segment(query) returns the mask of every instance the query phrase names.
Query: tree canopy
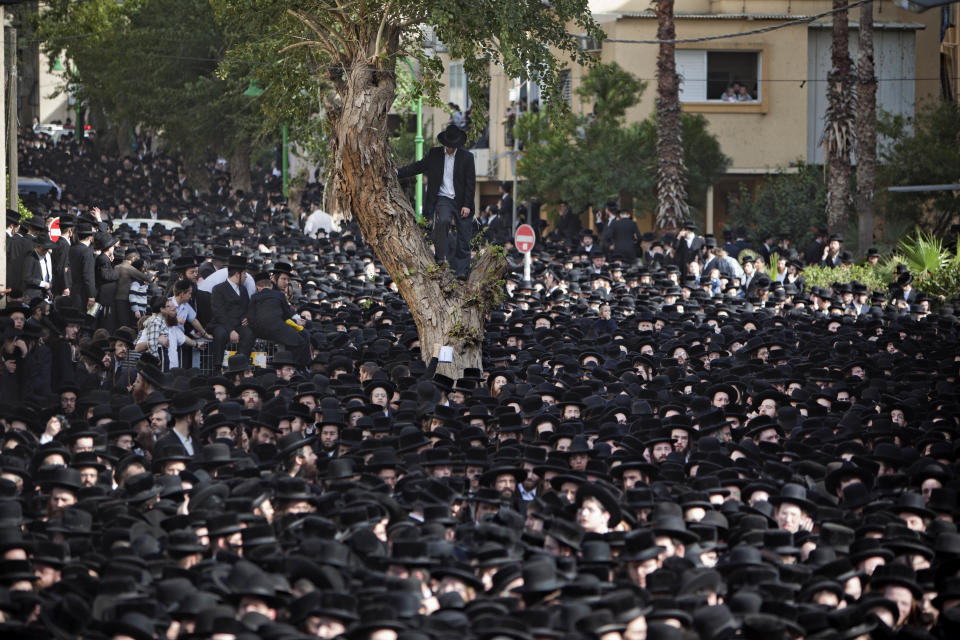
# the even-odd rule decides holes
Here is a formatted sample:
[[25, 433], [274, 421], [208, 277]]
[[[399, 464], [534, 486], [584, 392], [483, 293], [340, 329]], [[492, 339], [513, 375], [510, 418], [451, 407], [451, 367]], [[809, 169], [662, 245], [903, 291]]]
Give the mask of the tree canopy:
[[822, 230], [826, 228], [827, 220], [826, 204], [827, 188], [821, 167], [801, 163], [796, 172], [781, 171], [764, 179], [753, 192], [745, 185], [741, 185], [739, 193], [730, 203], [728, 227], [744, 226], [756, 234], [774, 233], [790, 238], [801, 251], [808, 245], [817, 229]]
[[37, 16], [37, 34], [51, 60], [62, 58], [70, 87], [101, 116], [101, 123], [117, 127], [142, 126], [163, 131], [166, 142], [189, 155], [198, 156], [210, 148], [229, 155], [239, 149], [249, 151], [269, 125], [257, 101], [243, 94], [249, 85], [247, 76], [220, 77], [216, 72], [234, 36], [215, 20], [211, 5], [205, 0], [130, 0], [120, 3], [110, 0], [52, 0]]
[[[590, 204], [597, 205], [626, 193], [637, 199], [637, 208], [652, 212], [656, 207], [656, 124], [653, 116], [641, 122], [626, 123], [626, 111], [640, 101], [646, 85], [615, 63], [595, 65], [586, 75], [577, 93], [584, 101], [594, 103], [590, 115], [574, 116], [555, 125], [549, 115], [529, 113], [519, 117], [514, 133], [525, 146], [518, 164], [518, 173], [526, 179], [519, 184], [522, 196], [537, 195], [549, 202], [567, 201], [576, 211]], [[689, 173], [690, 193], [702, 193], [729, 166], [729, 159], [723, 154], [718, 141], [707, 129], [707, 121], [701, 116], [683, 113], [681, 120], [685, 164]]]
[[950, 184], [957, 183], [960, 164], [960, 104], [946, 101], [926, 105], [912, 118], [882, 112], [877, 126], [882, 136], [878, 182], [881, 188], [877, 195], [879, 208], [887, 220], [920, 224], [939, 234], [947, 232], [951, 220], [960, 214], [960, 200], [955, 191], [897, 193], [885, 191], [887, 186]]
[[404, 73], [396, 64], [401, 56], [415, 60], [420, 73], [410, 90], [420, 93], [429, 104], [440, 106], [444, 64], [438, 53], [444, 50], [451, 59], [462, 60], [477, 116], [483, 116], [482, 90], [489, 81], [491, 65], [502, 68], [507, 76], [540, 81], [552, 106], [561, 105], [555, 98], [565, 60], [588, 61], [576, 35], [603, 36], [590, 15], [587, 0], [560, 0], [540, 2], [441, 0], [211, 0], [219, 19], [230, 30], [241, 34], [221, 70], [227, 75], [250, 67], [269, 96], [267, 111], [273, 118], [290, 118], [289, 105], [281, 99], [291, 88], [325, 92], [331, 100], [358, 61], [382, 72]]

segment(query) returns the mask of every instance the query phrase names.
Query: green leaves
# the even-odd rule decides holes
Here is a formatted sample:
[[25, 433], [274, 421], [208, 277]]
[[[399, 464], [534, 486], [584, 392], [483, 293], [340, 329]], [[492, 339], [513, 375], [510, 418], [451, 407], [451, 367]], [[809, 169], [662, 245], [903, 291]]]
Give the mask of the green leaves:
[[897, 253], [889, 260], [891, 264], [905, 264], [915, 277], [913, 286], [940, 301], [960, 295], [960, 238], [952, 251], [944, 246], [941, 238], [917, 230], [913, 236], [908, 236], [900, 242]]
[[885, 187], [899, 185], [956, 184], [960, 165], [960, 105], [954, 102], [945, 101], [925, 105], [912, 119], [881, 112], [878, 121], [878, 131], [881, 135], [878, 177], [878, 210], [890, 221], [905, 220], [924, 225], [935, 233], [945, 233], [951, 220], [960, 213], [960, 198], [952, 191], [903, 193], [888, 192]]
[[[578, 211], [590, 204], [598, 205], [609, 199], [627, 195], [637, 198], [637, 211], [652, 211], [657, 203], [654, 188], [656, 156], [656, 127], [652, 118], [639, 123], [624, 124], [626, 111], [639, 102], [646, 85], [616, 64], [598, 64], [587, 73], [577, 94], [594, 103], [593, 114], [558, 121], [546, 115], [527, 113], [519, 119], [514, 130], [515, 136], [524, 143], [524, 151], [518, 163], [518, 173], [526, 179], [520, 185], [521, 196], [537, 195], [549, 202], [565, 200]], [[707, 129], [707, 122], [703, 117], [684, 114], [681, 119], [683, 130], [684, 150], [692, 193], [703, 192], [727, 167], [729, 160], [722, 152], [716, 139]]]
[[765, 179], [752, 194], [749, 188], [742, 184], [738, 198], [729, 202], [730, 226], [744, 226], [755, 232], [774, 232], [792, 239], [797, 247], [801, 249], [809, 243], [816, 228], [826, 228], [826, 186], [819, 168], [811, 165], [800, 164], [796, 173], [781, 172]]
[[195, 157], [212, 148], [224, 153], [251, 147], [260, 136], [265, 120], [257, 103], [241, 94], [247, 85], [247, 77], [221, 78], [216, 73], [223, 54], [231, 44], [231, 36], [215, 20], [208, 0], [182, 0], [175, 2], [160, 0], [88, 0], [84, 2], [55, 1], [38, 19], [38, 34], [51, 58], [62, 56], [76, 65], [69, 75], [82, 97], [114, 123], [126, 123], [163, 131], [166, 139], [182, 151]]

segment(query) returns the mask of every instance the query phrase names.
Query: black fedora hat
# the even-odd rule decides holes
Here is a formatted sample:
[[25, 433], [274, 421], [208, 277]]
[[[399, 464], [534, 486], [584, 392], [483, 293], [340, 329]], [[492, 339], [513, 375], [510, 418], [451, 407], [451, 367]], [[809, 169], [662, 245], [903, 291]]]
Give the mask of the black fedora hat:
[[192, 414], [202, 409], [205, 403], [202, 398], [192, 391], [186, 391], [176, 394], [168, 406], [169, 413], [175, 418], [180, 416]]
[[608, 526], [612, 528], [620, 522], [621, 518], [621, 510], [616, 497], [609, 491], [597, 483], [588, 482], [580, 484], [576, 494], [575, 503], [578, 509], [587, 498], [593, 498], [597, 500], [609, 514]]
[[816, 505], [807, 498], [807, 491], [805, 487], [794, 483], [785, 483], [782, 488], [779, 495], [770, 497], [769, 502], [774, 505], [778, 506], [783, 503], [788, 503], [795, 504], [808, 513], [813, 514], [816, 510]]
[[278, 450], [278, 457], [281, 459], [305, 446], [313, 444], [317, 439], [316, 435], [305, 436], [300, 432], [292, 432], [283, 436], [279, 439], [277, 444]]
[[101, 629], [107, 637], [128, 637], [134, 640], [152, 640], [157, 637], [157, 625], [154, 620], [137, 611], [126, 611], [120, 617], [102, 624]]
[[454, 124], [449, 124], [444, 130], [437, 135], [437, 139], [444, 147], [457, 148], [464, 146], [467, 141], [467, 136], [465, 132]]
[[227, 260], [227, 269], [234, 269], [245, 270], [248, 265], [248, 260], [246, 256], [240, 255], [231, 255]]
[[511, 591], [522, 594], [546, 594], [563, 588], [567, 583], [559, 577], [556, 563], [552, 558], [544, 556], [537, 556], [524, 564], [522, 569], [523, 585], [515, 588]]
[[686, 524], [682, 517], [673, 515], [665, 515], [655, 519], [651, 524], [651, 528], [656, 536], [663, 536], [679, 540], [685, 544], [690, 544], [699, 540], [699, 536], [686, 528]]
[[348, 593], [343, 593], [315, 590], [293, 601], [290, 606], [290, 621], [295, 624], [300, 624], [309, 616], [325, 616], [335, 618], [343, 622], [352, 622], [358, 620], [356, 596]]
[[916, 573], [912, 568], [902, 564], [892, 562], [877, 567], [871, 577], [870, 582], [871, 590], [877, 590], [882, 589], [886, 586], [891, 585], [904, 587], [911, 591], [911, 592], [917, 600], [923, 597], [923, 591], [916, 579]]

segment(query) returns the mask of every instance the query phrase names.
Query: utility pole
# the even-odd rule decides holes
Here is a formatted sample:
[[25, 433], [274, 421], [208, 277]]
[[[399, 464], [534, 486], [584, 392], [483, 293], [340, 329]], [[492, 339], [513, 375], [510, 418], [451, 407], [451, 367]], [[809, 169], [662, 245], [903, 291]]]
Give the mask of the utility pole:
[[[7, 289], [6, 256], [6, 222], [4, 228], [0, 235], [0, 270], [0, 291]], [[0, 116], [0, 176], [6, 176], [6, 168], [5, 164], [6, 156], [2, 147], [6, 141], [5, 130], [4, 132], [5, 119]], [[0, 211], [2, 211], [6, 221], [7, 201], [7, 190], [0, 188]], [[4, 47], [0, 42], [0, 70], [4, 69]], [[0, 27], [5, 23], [5, 12], [3, 6], [0, 6]], [[5, 74], [0, 71], [0, 95], [2, 95], [2, 89], [5, 85]], [[5, 298], [1, 301], [5, 307]]]
[[5, 34], [6, 55], [9, 61], [7, 93], [8, 139], [7, 155], [8, 183], [8, 200], [11, 208], [16, 209], [18, 201], [18, 147], [17, 143], [18, 121], [17, 42], [16, 28], [4, 28]]

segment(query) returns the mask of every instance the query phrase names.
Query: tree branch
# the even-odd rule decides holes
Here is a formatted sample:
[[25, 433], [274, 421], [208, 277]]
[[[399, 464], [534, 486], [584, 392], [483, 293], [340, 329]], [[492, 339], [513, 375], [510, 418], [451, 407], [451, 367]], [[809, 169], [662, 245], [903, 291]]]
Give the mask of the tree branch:
[[[314, 32], [324, 41], [327, 42], [332, 56], [339, 56], [342, 52], [347, 53], [349, 49], [345, 40], [336, 31], [324, 29], [315, 23], [311, 18], [300, 12], [291, 9], [287, 9], [287, 13], [298, 19]], [[330, 42], [331, 39], [336, 40], [340, 47], [339, 49], [334, 43]]]
[[388, 0], [387, 4], [383, 9], [383, 14], [379, 24], [375, 40], [372, 58], [375, 60], [378, 56], [380, 51], [380, 44], [383, 32], [388, 18], [390, 14], [390, 9], [392, 4], [392, 0]]

